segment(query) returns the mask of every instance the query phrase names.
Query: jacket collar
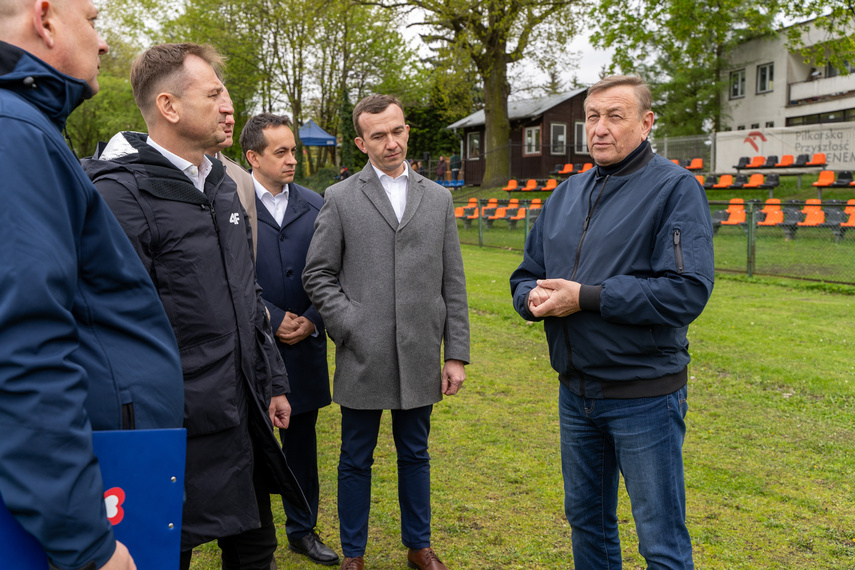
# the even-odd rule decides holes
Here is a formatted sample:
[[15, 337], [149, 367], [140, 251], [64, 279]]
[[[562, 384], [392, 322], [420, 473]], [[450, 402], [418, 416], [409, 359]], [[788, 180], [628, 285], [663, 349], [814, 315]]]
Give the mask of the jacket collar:
[[620, 162], [614, 165], [604, 166], [597, 166], [597, 177], [610, 176], [625, 176], [633, 173], [642, 168], [653, 158], [654, 154], [651, 148], [648, 140], [645, 140], [625, 158]]
[[101, 171], [116, 168], [124, 168], [130, 165], [139, 165], [148, 173], [148, 177], [138, 177], [137, 182], [140, 189], [163, 199], [200, 204], [209, 204], [225, 176], [225, 169], [219, 160], [211, 157], [212, 169], [205, 181], [205, 195], [198, 191], [189, 178], [160, 153], [146, 142], [148, 134], [126, 131], [116, 134], [106, 146], [98, 152], [91, 163], [102, 163]]
[[94, 94], [92, 90], [86, 82], [63, 74], [45, 62], [19, 47], [0, 41], [0, 88], [13, 92], [32, 104], [42, 112], [60, 129], [64, 128], [67, 118], [76, 107]]

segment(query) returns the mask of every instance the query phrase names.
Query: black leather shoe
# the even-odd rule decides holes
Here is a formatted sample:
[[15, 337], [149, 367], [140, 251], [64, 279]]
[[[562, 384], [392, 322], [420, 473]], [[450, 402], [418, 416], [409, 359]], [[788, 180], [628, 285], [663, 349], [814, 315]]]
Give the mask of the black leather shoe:
[[299, 554], [305, 555], [313, 562], [323, 565], [336, 565], [339, 561], [339, 556], [330, 548], [323, 543], [316, 532], [312, 532], [299, 539], [293, 541], [289, 538], [289, 549]]

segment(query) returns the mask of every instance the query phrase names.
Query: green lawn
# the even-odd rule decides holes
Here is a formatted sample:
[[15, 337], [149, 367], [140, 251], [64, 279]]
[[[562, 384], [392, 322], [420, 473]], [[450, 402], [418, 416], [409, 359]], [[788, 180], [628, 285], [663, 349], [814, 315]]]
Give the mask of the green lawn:
[[[855, 360], [852, 353], [855, 335], [851, 326], [855, 296], [825, 293], [807, 288], [720, 277], [707, 310], [689, 329], [693, 363], [690, 368], [688, 429], [685, 452], [689, 529], [693, 539], [696, 567], [707, 569], [765, 568], [832, 569], [855, 568]], [[570, 530], [563, 516], [557, 414], [557, 379], [550, 367], [542, 326], [525, 322], [512, 311], [507, 277], [520, 261], [520, 252], [464, 246], [472, 332], [472, 362], [462, 394], [436, 404], [431, 437], [434, 547], [449, 567], [458, 570], [522, 569], [572, 569]], [[387, 415], [375, 456], [374, 485], [366, 569], [398, 570], [406, 567], [406, 551], [400, 542], [394, 449]], [[319, 427], [322, 500], [319, 528], [324, 539], [340, 553], [336, 515], [336, 470], [339, 441], [339, 413], [336, 404], [320, 412]], [[643, 568], [625, 492], [618, 512], [626, 569]], [[318, 567], [287, 551], [281, 505], [275, 507], [281, 541], [276, 561], [280, 570]], [[218, 569], [216, 546], [198, 548], [193, 569]]]

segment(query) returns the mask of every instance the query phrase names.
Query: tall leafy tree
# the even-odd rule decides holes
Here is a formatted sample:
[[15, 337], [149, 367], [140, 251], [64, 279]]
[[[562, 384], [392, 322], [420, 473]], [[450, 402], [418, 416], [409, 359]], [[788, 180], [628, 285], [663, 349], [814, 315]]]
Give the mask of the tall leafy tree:
[[580, 20], [573, 18], [587, 7], [586, 0], [409, 0], [402, 2], [391, 0], [380, 0], [383, 5], [394, 8], [409, 8], [415, 10], [412, 14], [425, 29], [422, 38], [430, 44], [441, 43], [464, 55], [476, 69], [483, 88], [485, 119], [485, 151], [487, 155], [483, 184], [487, 186], [496, 186], [506, 182], [509, 171], [509, 156], [505, 149], [509, 143], [510, 123], [508, 116], [508, 99], [510, 92], [508, 69], [511, 64], [527, 57], [531, 46], [537, 45], [540, 38], [549, 38], [545, 45], [561, 47], [573, 35]]

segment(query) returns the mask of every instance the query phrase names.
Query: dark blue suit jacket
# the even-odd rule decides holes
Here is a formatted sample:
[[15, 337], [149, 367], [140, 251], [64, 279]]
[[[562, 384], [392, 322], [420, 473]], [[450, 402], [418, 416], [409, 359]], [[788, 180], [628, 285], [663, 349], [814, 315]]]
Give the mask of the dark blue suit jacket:
[[322, 319], [303, 289], [302, 277], [307, 251], [314, 232], [314, 224], [324, 198], [312, 190], [291, 183], [287, 209], [280, 227], [257, 196], [258, 230], [257, 280], [263, 291], [262, 296], [271, 314], [271, 323], [275, 333], [288, 311], [306, 317], [314, 323], [318, 334], [293, 345], [276, 342], [286, 366], [291, 390], [288, 398], [294, 415], [328, 406], [331, 400], [326, 351], [327, 340]]

